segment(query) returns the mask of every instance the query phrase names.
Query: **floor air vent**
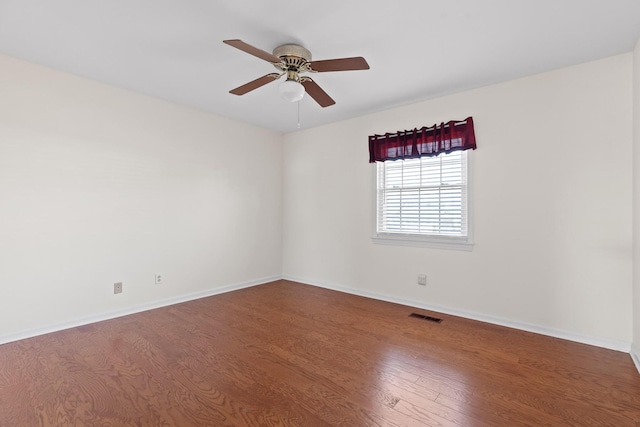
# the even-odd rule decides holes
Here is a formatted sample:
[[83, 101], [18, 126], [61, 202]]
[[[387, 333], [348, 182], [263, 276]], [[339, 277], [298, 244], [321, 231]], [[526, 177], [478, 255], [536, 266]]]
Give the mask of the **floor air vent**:
[[433, 317], [416, 313], [412, 313], [408, 316], [418, 318], [432, 322], [439, 323], [441, 323], [443, 319]]

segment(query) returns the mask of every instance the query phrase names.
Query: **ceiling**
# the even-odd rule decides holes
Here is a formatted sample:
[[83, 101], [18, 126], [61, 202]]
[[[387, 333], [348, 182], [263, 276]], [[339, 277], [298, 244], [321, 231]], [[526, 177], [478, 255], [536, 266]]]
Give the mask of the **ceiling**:
[[314, 60], [365, 56], [371, 70], [314, 74], [313, 78], [337, 103], [322, 109], [308, 95], [299, 103], [300, 125], [304, 129], [418, 101], [631, 51], [640, 36], [640, 0], [428, 0], [402, 1], [326, 0], [313, 2], [281, 0], [0, 0], [0, 53], [34, 62], [95, 80], [281, 132], [297, 131], [298, 104], [291, 104], [279, 98], [275, 82], [240, 97], [227, 91], [275, 70], [271, 64], [222, 43], [223, 39], [240, 39], [267, 52], [284, 43], [298, 43], [312, 51]]

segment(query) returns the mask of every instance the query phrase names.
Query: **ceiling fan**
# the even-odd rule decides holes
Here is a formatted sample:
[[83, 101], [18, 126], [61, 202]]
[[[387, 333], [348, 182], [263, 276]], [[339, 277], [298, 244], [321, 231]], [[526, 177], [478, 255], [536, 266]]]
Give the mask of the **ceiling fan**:
[[243, 95], [278, 79], [286, 74], [286, 80], [281, 83], [279, 87], [280, 96], [291, 102], [300, 101], [306, 91], [322, 108], [335, 104], [334, 100], [316, 83], [309, 76], [301, 76], [302, 73], [310, 73], [355, 70], [366, 70], [370, 68], [364, 57], [354, 57], [316, 61], [312, 61], [311, 52], [303, 47], [295, 44], [286, 44], [275, 48], [272, 54], [248, 44], [238, 39], [223, 40], [224, 43], [264, 60], [275, 66], [281, 72], [277, 73], [271, 73], [231, 90], [230, 94]]

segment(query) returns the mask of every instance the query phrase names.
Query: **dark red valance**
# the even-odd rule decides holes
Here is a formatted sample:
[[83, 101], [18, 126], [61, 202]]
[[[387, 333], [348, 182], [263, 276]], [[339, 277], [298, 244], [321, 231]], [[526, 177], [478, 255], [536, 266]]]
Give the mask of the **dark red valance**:
[[419, 129], [400, 131], [383, 135], [377, 135], [369, 136], [370, 163], [392, 160], [415, 158], [426, 156], [436, 156], [442, 153], [448, 153], [459, 150], [476, 149], [476, 143], [472, 116], [462, 121], [453, 121]]

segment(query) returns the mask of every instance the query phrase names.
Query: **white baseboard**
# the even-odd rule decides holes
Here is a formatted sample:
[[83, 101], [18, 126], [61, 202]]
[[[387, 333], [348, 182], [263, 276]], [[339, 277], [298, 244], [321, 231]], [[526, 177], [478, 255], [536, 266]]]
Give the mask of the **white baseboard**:
[[273, 276], [214, 288], [199, 292], [182, 295], [138, 305], [115, 311], [101, 313], [96, 315], [82, 318], [74, 319], [33, 329], [25, 330], [15, 333], [0, 335], [0, 344], [3, 344], [67, 329], [102, 321], [137, 313], [180, 303], [207, 297], [263, 284], [282, 279], [282, 276]]
[[640, 374], [640, 343], [634, 343], [631, 347], [631, 349], [630, 354], [639, 374]]
[[[623, 352], [630, 353], [632, 343], [590, 336], [571, 332], [513, 320], [477, 313], [428, 304], [418, 303], [414, 301], [397, 298], [389, 295], [360, 290], [322, 282], [284, 275], [284, 279], [356, 295], [428, 310], [493, 324], [526, 331], [585, 344]], [[635, 361], [638, 367], [637, 352]]]
[[16, 341], [84, 325], [167, 306], [211, 296], [259, 285], [282, 279], [288, 280], [370, 298], [452, 315], [531, 332], [604, 348], [630, 353], [630, 354], [640, 374], [640, 349], [638, 345], [619, 341], [593, 337], [527, 323], [439, 306], [427, 304], [418, 304], [414, 301], [406, 300], [387, 295], [335, 285], [330, 285], [324, 282], [304, 279], [285, 275], [268, 277], [214, 288], [203, 291], [150, 302], [118, 310], [85, 317], [9, 334], [0, 335], [0, 344]]

